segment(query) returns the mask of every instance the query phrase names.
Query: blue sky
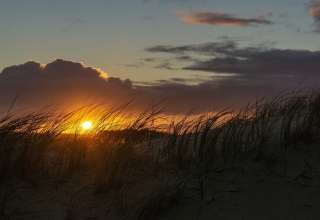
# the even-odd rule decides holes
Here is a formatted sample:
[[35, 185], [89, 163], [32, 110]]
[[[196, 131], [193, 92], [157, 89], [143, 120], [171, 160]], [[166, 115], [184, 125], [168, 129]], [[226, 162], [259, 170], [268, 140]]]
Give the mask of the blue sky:
[[[178, 76], [191, 77], [195, 75], [206, 74], [196, 71], [160, 69], [151, 64], [134, 68], [129, 66], [136, 64], [141, 59], [153, 56], [166, 56], [149, 54], [143, 49], [157, 45], [177, 45], [196, 44], [219, 41], [223, 36], [238, 40], [240, 45], [256, 45], [266, 42], [275, 42], [275, 47], [279, 48], [316, 50], [320, 49], [319, 33], [313, 33], [313, 20], [308, 14], [308, 1], [298, 0], [270, 0], [266, 1], [248, 0], [218, 0], [86, 0], [27, 0], [2, 0], [0, 4], [0, 49], [0, 69], [31, 60], [46, 64], [58, 58], [80, 62], [103, 69], [113, 76], [123, 78], [129, 78], [134, 81], [151, 81]], [[262, 15], [267, 16], [274, 24], [255, 27], [241, 27], [202, 25], [194, 25], [185, 23], [179, 18], [178, 13], [186, 13], [196, 11], [222, 12], [243, 18], [250, 18]]]

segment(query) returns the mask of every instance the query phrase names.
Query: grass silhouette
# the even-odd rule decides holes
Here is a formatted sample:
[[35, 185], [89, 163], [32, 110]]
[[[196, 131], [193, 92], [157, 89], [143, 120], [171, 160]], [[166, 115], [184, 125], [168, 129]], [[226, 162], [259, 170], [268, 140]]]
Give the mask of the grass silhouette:
[[[47, 188], [67, 187], [70, 181], [78, 186], [72, 189], [65, 205], [65, 219], [78, 219], [75, 209], [78, 196], [85, 192], [99, 200], [101, 196], [108, 201], [101, 202], [113, 215], [128, 219], [149, 219], [158, 217], [188, 198], [206, 203], [212, 201], [218, 192], [212, 193], [212, 184], [216, 175], [241, 168], [251, 163], [260, 164], [269, 174], [286, 177], [290, 176], [291, 154], [306, 155], [300, 152], [314, 152], [315, 146], [320, 140], [320, 93], [312, 93], [294, 92], [271, 99], [262, 99], [238, 111], [225, 110], [214, 113], [209, 113], [194, 117], [187, 115], [181, 119], [160, 125], [155, 122], [166, 117], [158, 105], [127, 120], [128, 116], [125, 112], [125, 106], [108, 110], [100, 109], [95, 127], [88, 135], [82, 135], [77, 128], [88, 112], [96, 112], [95, 108], [83, 108], [80, 114], [76, 112], [60, 115], [50, 113], [6, 114], [0, 118], [0, 219], [28, 218], [14, 208], [20, 203], [16, 201], [20, 195], [19, 190], [26, 187], [32, 190]], [[313, 167], [305, 159], [304, 168], [294, 179], [302, 176]]]

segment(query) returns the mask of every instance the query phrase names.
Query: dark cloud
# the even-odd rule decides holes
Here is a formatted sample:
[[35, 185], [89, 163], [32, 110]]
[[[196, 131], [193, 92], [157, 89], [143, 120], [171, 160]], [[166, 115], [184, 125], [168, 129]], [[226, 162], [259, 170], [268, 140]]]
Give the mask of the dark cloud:
[[309, 11], [309, 15], [313, 18], [315, 23], [317, 33], [318, 32], [320, 32], [320, 1], [318, 0], [313, 0], [310, 4]]
[[191, 56], [185, 55], [180, 56], [176, 57], [176, 60], [180, 61], [191, 62], [189, 61], [194, 61], [194, 60]]
[[177, 70], [177, 68], [172, 67], [171, 63], [169, 62], [165, 62], [160, 64], [155, 66], [155, 68], [161, 69], [172, 70]]
[[157, 94], [165, 95], [167, 107], [172, 112], [187, 112], [193, 108], [196, 112], [201, 112], [226, 108], [232, 108], [236, 109], [245, 106], [248, 102], [252, 102], [257, 99], [263, 97], [268, 97], [276, 95], [282, 91], [288, 89], [290, 85], [284, 85], [282, 86], [260, 80], [254, 82], [250, 80], [235, 78], [229, 79], [225, 79], [221, 81], [212, 80], [193, 85], [187, 85], [176, 80], [171, 83], [167, 81], [149, 86], [148, 91]]
[[[134, 100], [129, 110], [144, 110], [150, 105], [164, 100], [163, 104], [167, 113], [185, 113], [192, 109], [195, 109], [194, 113], [212, 111], [227, 107], [237, 108], [244, 105], [248, 102], [260, 97], [274, 95], [281, 91], [288, 89], [296, 89], [298, 85], [311, 85], [311, 82], [300, 81], [303, 78], [285, 78], [281, 76], [274, 76], [254, 74], [250, 75], [238, 75], [226, 77], [215, 77], [204, 79], [197, 78], [191, 79], [186, 79], [182, 77], [174, 77], [169, 80], [164, 80], [156, 82], [132, 85], [130, 80], [122, 80], [118, 78], [110, 77], [106, 78], [105, 73], [100, 70], [91, 67], [87, 67], [82, 64], [63, 60], [57, 60], [44, 66], [35, 62], [30, 62], [20, 65], [12, 66], [4, 69], [0, 75], [0, 112], [4, 112], [8, 107], [14, 98], [18, 97], [15, 109], [20, 109], [30, 110], [50, 105], [55, 108], [68, 109], [95, 103], [118, 106], [132, 100]], [[312, 83], [320, 85], [320, 79], [313, 77]]]
[[87, 67], [79, 63], [61, 60], [57, 60], [44, 66], [35, 62], [28, 62], [24, 64], [9, 67], [4, 69], [0, 75], [0, 102], [2, 107], [6, 106], [17, 95], [18, 101], [20, 107], [47, 106], [62, 106], [66, 108], [98, 102], [108, 104], [115, 104], [119, 103], [117, 99], [125, 100], [134, 95], [134, 91], [130, 80], [122, 80], [112, 77], [106, 78], [106, 73], [98, 69]]
[[179, 15], [183, 21], [189, 24], [203, 24], [219, 26], [238, 26], [243, 27], [261, 25], [267, 25], [274, 24], [269, 20], [264, 17], [266, 16], [261, 16], [254, 18], [243, 18], [228, 14], [221, 12], [194, 12], [192, 13], [178, 13], [178, 17]]
[[205, 43], [203, 44], [196, 44], [179, 46], [161, 45], [151, 47], [144, 49], [148, 52], [166, 53], [178, 55], [183, 55], [187, 53], [195, 53], [203, 55], [215, 55], [221, 53], [225, 53], [228, 51], [232, 51], [236, 49], [238, 44], [234, 41], [230, 40], [226, 41], [216, 42]]
[[184, 66], [183, 69], [207, 71], [217, 73], [247, 74], [258, 75], [297, 75], [304, 76], [319, 75], [320, 65], [320, 51], [299, 50], [289, 49], [280, 49], [272, 48], [273, 44], [262, 44], [255, 47], [246, 47], [242, 48], [238, 46], [236, 42], [230, 41], [223, 42], [218, 42], [192, 45], [176, 46], [157, 46], [145, 49], [150, 52], [159, 52], [171, 54], [177, 56], [189, 54], [194, 56], [205, 55], [205, 59], [199, 60], [193, 59], [193, 62]]
[[170, 59], [177, 62], [181, 56], [187, 56], [189, 61], [183, 60], [183, 65], [182, 69], [190, 70], [211, 72], [214, 78], [200, 83], [194, 86], [178, 85], [173, 82], [164, 82], [160, 85], [155, 85], [154, 88], [173, 94], [180, 94], [179, 99], [187, 101], [197, 99], [193, 101], [200, 105], [203, 99], [214, 100], [212, 103], [219, 107], [228, 106], [239, 106], [258, 97], [274, 95], [282, 91], [310, 88], [319, 88], [320, 84], [320, 51], [316, 51], [292, 49], [281, 49], [275, 48], [275, 42], [267, 42], [255, 46], [241, 47], [235, 42], [231, 40], [226, 41], [177, 46], [161, 45], [148, 48], [145, 50], [151, 53], [162, 53], [174, 56]]
[[320, 75], [320, 51], [312, 52], [314, 51], [292, 50], [271, 49], [265, 51], [245, 50], [235, 51], [234, 54], [229, 54], [225, 57], [217, 57], [201, 62], [196, 63], [184, 68], [187, 69], [209, 71], [220, 73], [254, 74], [263, 75], [261, 74], [274, 75], [301, 75], [305, 76]]

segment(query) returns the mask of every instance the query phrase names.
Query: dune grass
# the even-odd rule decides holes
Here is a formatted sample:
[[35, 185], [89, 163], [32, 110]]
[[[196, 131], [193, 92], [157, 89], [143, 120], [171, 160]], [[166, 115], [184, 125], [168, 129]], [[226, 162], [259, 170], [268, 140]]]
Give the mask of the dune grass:
[[[166, 117], [160, 107], [154, 107], [127, 120], [128, 116], [123, 107], [105, 110], [100, 109], [95, 120], [95, 128], [88, 134], [82, 134], [78, 126], [88, 113], [96, 112], [96, 109], [82, 109], [81, 114], [74, 112], [64, 115], [59, 115], [48, 113], [34, 113], [23, 115], [6, 114], [0, 118], [0, 214], [3, 218], [9, 216], [7, 208], [14, 193], [7, 193], [15, 190], [16, 183], [24, 182], [35, 188], [44, 185], [60, 184], [74, 177], [81, 177], [84, 183], [92, 188], [92, 194], [108, 196], [112, 208], [128, 218], [139, 219], [151, 219], [179, 203], [180, 199], [192, 188], [196, 193], [193, 199], [206, 200], [210, 186], [210, 176], [219, 170], [231, 169], [244, 162], [250, 160], [263, 163], [268, 169], [275, 164], [281, 164], [280, 174], [286, 176], [289, 151], [297, 149], [306, 150], [320, 141], [320, 93], [311, 93], [296, 92], [280, 96], [273, 99], [262, 99], [238, 111], [223, 110], [219, 112], [203, 114], [196, 117], [185, 116], [184, 118], [160, 125], [156, 122]], [[72, 209], [68, 207], [68, 219], [72, 219]]]

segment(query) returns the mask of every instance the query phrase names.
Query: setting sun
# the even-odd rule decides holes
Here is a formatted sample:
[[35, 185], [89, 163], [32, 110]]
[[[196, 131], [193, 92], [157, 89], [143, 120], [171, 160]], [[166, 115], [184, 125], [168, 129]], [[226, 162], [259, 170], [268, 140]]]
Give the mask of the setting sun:
[[82, 129], [84, 130], [88, 130], [92, 129], [92, 122], [90, 121], [86, 121], [82, 123]]

